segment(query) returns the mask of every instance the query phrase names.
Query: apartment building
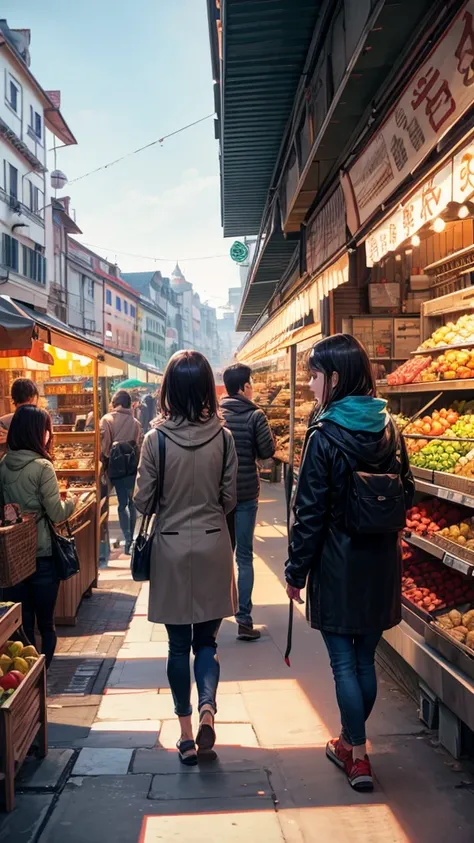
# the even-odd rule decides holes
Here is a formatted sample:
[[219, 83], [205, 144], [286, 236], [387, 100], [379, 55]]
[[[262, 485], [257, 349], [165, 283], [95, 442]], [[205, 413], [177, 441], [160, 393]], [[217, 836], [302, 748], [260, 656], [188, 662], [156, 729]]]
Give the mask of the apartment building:
[[139, 363], [140, 351], [138, 312], [140, 295], [122, 278], [118, 266], [99, 258], [96, 271], [103, 280], [104, 286], [104, 346], [112, 352], [121, 356], [135, 363]]

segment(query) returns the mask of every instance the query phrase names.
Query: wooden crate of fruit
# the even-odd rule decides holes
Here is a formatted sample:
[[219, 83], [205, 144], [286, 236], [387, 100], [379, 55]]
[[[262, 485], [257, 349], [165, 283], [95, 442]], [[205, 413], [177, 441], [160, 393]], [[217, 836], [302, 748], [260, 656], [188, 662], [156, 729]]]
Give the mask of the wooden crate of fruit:
[[470, 678], [474, 680], [474, 609], [469, 608], [469, 604], [438, 614], [435, 620], [425, 628], [425, 642], [439, 652], [452, 664], [460, 669]]
[[463, 494], [474, 496], [474, 481], [466, 477], [459, 475], [436, 471], [435, 470], [433, 480], [434, 484], [438, 486], [443, 487], [457, 491]]
[[[473, 549], [448, 538], [437, 533], [432, 533], [430, 536], [430, 541], [447, 553], [464, 561], [473, 566], [473, 574], [474, 572], [474, 544], [473, 545]], [[449, 529], [459, 528], [458, 525], [455, 525]], [[473, 538], [466, 541], [470, 541], [474, 542]]]
[[19, 641], [14, 641], [10, 639], [21, 626], [21, 605], [13, 604], [9, 607], [0, 605], [0, 612], [6, 609], [0, 617], [0, 793], [3, 797], [4, 807], [8, 812], [14, 809], [14, 787], [15, 777], [23, 762], [35, 738], [39, 735], [39, 754], [44, 757], [47, 751], [46, 694], [46, 673], [44, 656], [38, 654], [33, 646], [25, 646]]

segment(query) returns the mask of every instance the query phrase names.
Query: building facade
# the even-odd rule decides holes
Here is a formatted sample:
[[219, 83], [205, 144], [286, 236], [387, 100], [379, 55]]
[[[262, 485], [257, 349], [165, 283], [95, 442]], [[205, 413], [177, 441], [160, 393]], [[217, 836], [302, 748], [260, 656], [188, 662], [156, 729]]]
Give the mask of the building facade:
[[[0, 20], [0, 230], [1, 234], [0, 275], [3, 293], [46, 312], [48, 304], [49, 273], [54, 261], [52, 230], [52, 212], [49, 181], [47, 177], [47, 151], [51, 132], [64, 146], [77, 143], [60, 113], [60, 93], [45, 91], [30, 71], [30, 30], [10, 30], [6, 21]], [[50, 227], [51, 237], [46, 237], [45, 222]]]
[[142, 294], [140, 295], [139, 314], [140, 340], [140, 363], [151, 366], [163, 372], [167, 362], [166, 347], [166, 316], [165, 312], [156, 302]]
[[104, 339], [104, 346], [114, 353], [134, 362], [139, 362], [140, 354], [139, 325], [138, 317], [139, 303], [139, 294], [127, 283], [122, 278], [118, 266], [99, 259], [96, 273], [103, 279]]
[[146, 272], [124, 273], [122, 278], [141, 295], [150, 300], [164, 313], [165, 325], [165, 356], [166, 360], [183, 345], [182, 304], [182, 297], [172, 286], [169, 278], [163, 277], [160, 271]]

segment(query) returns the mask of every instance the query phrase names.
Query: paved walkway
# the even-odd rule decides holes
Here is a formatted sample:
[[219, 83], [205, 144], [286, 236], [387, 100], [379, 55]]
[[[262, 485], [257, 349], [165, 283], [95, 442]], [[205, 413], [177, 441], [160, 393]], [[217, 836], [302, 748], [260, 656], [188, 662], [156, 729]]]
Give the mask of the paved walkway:
[[[126, 559], [116, 558], [102, 574], [98, 608], [108, 605], [116, 627], [105, 618], [90, 617], [91, 630], [84, 626], [83, 637], [89, 641], [78, 654], [93, 662], [108, 657], [103, 636], [121, 644], [103, 690], [100, 671], [82, 698], [58, 693], [49, 700], [54, 748], [39, 769], [30, 764], [20, 778], [16, 811], [0, 825], [0, 842], [99, 843], [109, 839], [119, 843], [254, 843], [452, 843], [471, 843], [474, 832], [474, 785], [469, 773], [442, 750], [418, 720], [415, 706], [382, 674], [379, 697], [370, 725], [373, 763], [377, 779], [374, 794], [361, 796], [352, 792], [341, 772], [325, 759], [324, 748], [328, 738], [338, 733], [338, 718], [327, 657], [319, 635], [308, 628], [300, 611], [296, 613], [291, 669], [282, 661], [286, 638], [287, 604], [281, 576], [286, 544], [282, 489], [264, 486], [256, 538], [255, 621], [266, 626], [261, 642], [237, 643], [235, 622], [226, 619], [220, 637], [221, 682], [217, 723], [219, 763], [197, 768], [181, 768], [174, 748], [178, 731], [166, 678], [166, 644], [164, 628], [147, 622], [147, 586], [141, 587], [125, 637], [122, 626], [134, 596]], [[81, 613], [92, 614], [91, 603], [85, 603]], [[75, 645], [56, 659], [67, 659]]]

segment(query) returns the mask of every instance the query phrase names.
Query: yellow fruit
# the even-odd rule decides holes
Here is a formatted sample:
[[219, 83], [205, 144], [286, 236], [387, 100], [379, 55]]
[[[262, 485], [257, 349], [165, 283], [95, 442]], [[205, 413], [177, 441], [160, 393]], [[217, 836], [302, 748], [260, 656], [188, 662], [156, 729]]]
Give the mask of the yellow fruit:
[[3, 654], [1, 655], [0, 656], [0, 668], [3, 670], [4, 674], [8, 672], [10, 668], [12, 659], [7, 654]]
[[7, 648], [7, 652], [13, 660], [14, 659], [22, 654], [23, 648], [23, 644], [20, 642], [11, 642]]
[[28, 665], [28, 669], [30, 670], [38, 660], [39, 656], [33, 657], [35, 656], [27, 656], [25, 659]]
[[13, 669], [18, 671], [25, 675], [29, 671], [29, 666], [26, 660], [20, 657], [16, 657], [13, 662]]
[[22, 652], [21, 654], [22, 658], [33, 657], [35, 657], [35, 661], [39, 656], [39, 655], [35, 647], [31, 645], [28, 646], [23, 648]]
[[465, 536], [461, 535], [459, 535], [455, 541], [460, 545], [464, 545], [463, 546], [467, 544], [467, 540]]
[[466, 522], [461, 522], [459, 525], [460, 532], [462, 536], [466, 536], [466, 538], [469, 534], [470, 529], [469, 524], [465, 523]]

